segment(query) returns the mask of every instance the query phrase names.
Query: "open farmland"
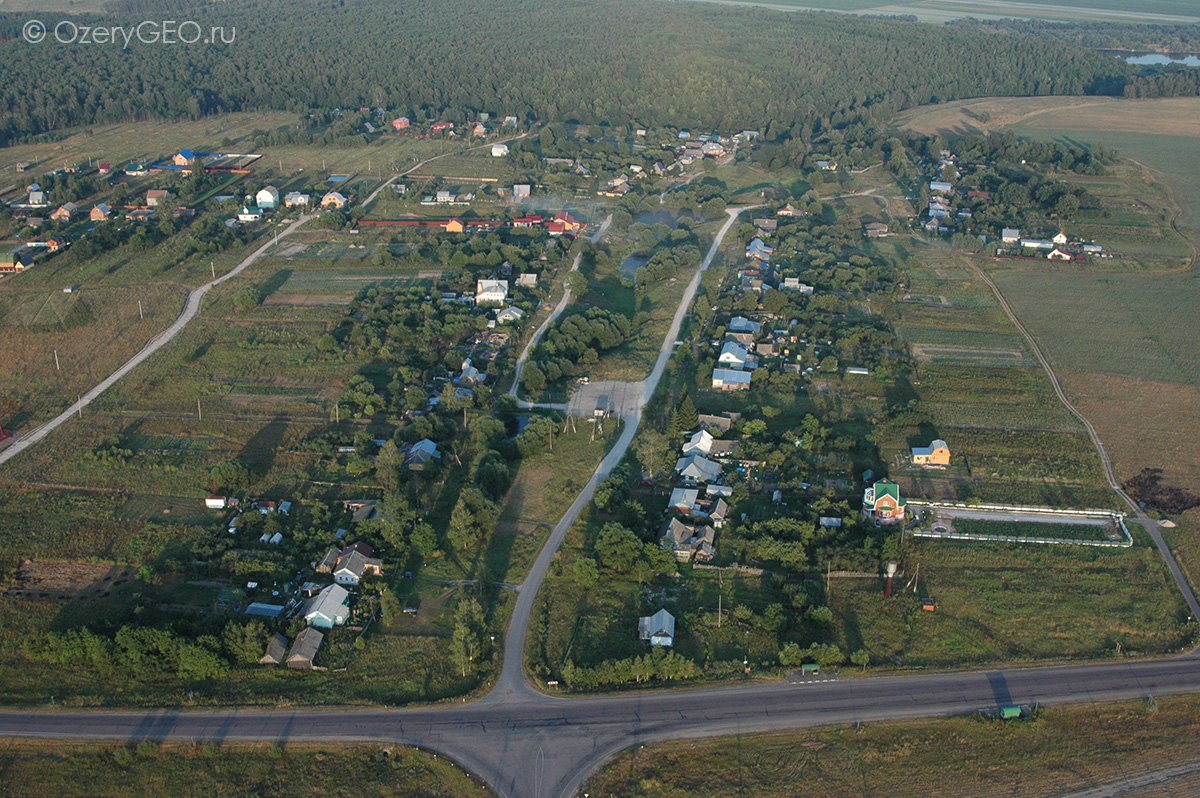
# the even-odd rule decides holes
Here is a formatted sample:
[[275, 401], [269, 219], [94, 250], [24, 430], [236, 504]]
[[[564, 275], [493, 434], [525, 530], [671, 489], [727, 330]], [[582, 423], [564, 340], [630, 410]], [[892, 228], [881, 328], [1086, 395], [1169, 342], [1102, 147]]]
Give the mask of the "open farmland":
[[406, 747], [369, 745], [334, 747], [287, 744], [286, 749], [277, 746], [217, 745], [184, 745], [160, 746], [146, 742], [134, 749], [117, 745], [45, 745], [7, 741], [3, 767], [10, 784], [5, 788], [10, 798], [34, 798], [48, 793], [65, 798], [149, 798], [179, 791], [180, 785], [188, 785], [186, 794], [222, 798], [289, 793], [338, 795], [349, 781], [360, 798], [425, 798], [429, 796], [485, 798], [493, 794], [448, 758]]
[[[994, 662], [1012, 663], [1115, 656], [1119, 649], [1126, 654], [1155, 654], [1177, 651], [1191, 640], [1186, 608], [1156, 550], [1144, 545], [1122, 550], [1090, 549], [1064, 546], [918, 541], [906, 540], [899, 587], [889, 601], [882, 598], [882, 585], [874, 580], [834, 580], [828, 602], [834, 613], [835, 635], [844, 650], [867, 649], [873, 666], [899, 668], [946, 667]], [[936, 612], [922, 611], [921, 598], [935, 599]], [[913, 587], [904, 589], [920, 565], [920, 575]]]
[[[262, 111], [222, 114], [193, 121], [155, 121], [90, 126], [54, 142], [23, 144], [0, 149], [0, 189], [21, 180], [12, 169], [19, 161], [34, 163], [35, 174], [68, 164], [110, 162], [116, 167], [132, 162], [152, 162], [185, 148], [215, 152], [249, 152], [255, 135], [262, 132], [293, 129], [298, 121], [295, 113]], [[282, 180], [301, 171], [324, 173], [365, 171], [373, 179], [387, 176], [431, 156], [460, 149], [461, 145], [454, 142], [385, 134], [367, 146], [347, 148], [284, 144], [270, 146], [270, 157], [256, 164], [256, 172], [266, 169], [283, 170], [276, 177]]]
[[1135, 13], [1125, 0], [1087, 0], [1068, 4], [1067, 0], [1046, 3], [1021, 0], [918, 0], [889, 3], [884, 0], [708, 0], [726, 5], [757, 6], [781, 10], [808, 11], [829, 11], [861, 14], [911, 16], [922, 22], [940, 24], [965, 17], [983, 20], [1009, 18], [1039, 19], [1066, 22], [1090, 22], [1095, 21], [1141, 23], [1190, 23], [1200, 19], [1200, 11], [1188, 0], [1146, 0]]
[[[1063, 379], [1070, 397], [1097, 426], [1112, 455], [1119, 477], [1125, 480], [1147, 467], [1163, 468], [1167, 484], [1192, 485], [1200, 474], [1200, 450], [1188, 443], [1199, 435], [1200, 358], [1194, 343], [1195, 262], [1184, 270], [1132, 273], [1116, 260], [1083, 267], [1025, 268], [982, 260]], [[1012, 128], [1022, 135], [1085, 143], [1102, 143], [1145, 168], [1118, 166], [1113, 175], [1094, 178], [1097, 194], [1129, 197], [1132, 186], [1145, 191], [1152, 208], [1194, 246], [1200, 243], [1200, 100], [1189, 98], [1132, 101], [1107, 98], [1037, 98], [990, 98], [918, 108], [901, 114], [897, 124], [950, 137], [964, 133]], [[1170, 257], [1181, 264], [1177, 248], [1170, 244]], [[1104, 184], [1115, 182], [1127, 184], [1115, 189]], [[1143, 219], [1155, 217], [1143, 208]]]
[[1014, 795], [1048, 798], [1182, 765], [1184, 773], [1140, 789], [1095, 793], [1142, 798], [1194, 795], [1200, 787], [1200, 778], [1188, 765], [1195, 761], [1195, 735], [1200, 732], [1200, 701], [1192, 695], [1110, 704], [1040, 708], [1035, 717], [1009, 723], [978, 716], [868, 724], [637, 746], [613, 759], [587, 781], [584, 789], [592, 795], [618, 795], [633, 798], [723, 798], [750, 794], [762, 798], [793, 798], [801, 781], [806, 792], [829, 798], [858, 798], [896, 794], [899, 790], [931, 798], [1008, 798]]
[[0, 331], [4, 331], [0, 351], [0, 382], [6, 386], [0, 404], [0, 417], [8, 427], [25, 428], [58, 414], [73, 401], [118, 367], [179, 314], [185, 297], [184, 288], [163, 282], [139, 287], [101, 285], [64, 294], [58, 286], [20, 288], [21, 283], [11, 283], [0, 295]]

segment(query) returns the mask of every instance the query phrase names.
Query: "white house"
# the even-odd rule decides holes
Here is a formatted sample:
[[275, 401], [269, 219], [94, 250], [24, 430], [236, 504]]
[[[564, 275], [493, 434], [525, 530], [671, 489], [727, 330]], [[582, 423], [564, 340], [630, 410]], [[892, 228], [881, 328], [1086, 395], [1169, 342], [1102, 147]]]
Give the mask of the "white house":
[[497, 323], [501, 324], [514, 322], [519, 320], [525, 316], [525, 312], [515, 307], [507, 307], [496, 313], [496, 319]]
[[1011, 245], [1020, 242], [1020, 230], [1012, 228], [1003, 228], [1001, 235], [1001, 239], [1002, 243]]
[[720, 476], [721, 468], [718, 463], [699, 455], [692, 455], [678, 460], [675, 469], [684, 479], [700, 482], [714, 481]]
[[259, 208], [264, 209], [273, 209], [278, 206], [280, 199], [280, 195], [278, 189], [273, 186], [268, 186], [257, 192], [255, 200]]
[[299, 192], [294, 191], [286, 194], [284, 198], [284, 204], [286, 208], [299, 207], [307, 207], [310, 202], [310, 196]]
[[509, 284], [507, 280], [497, 280], [486, 279], [477, 281], [476, 294], [476, 303], [494, 303], [503, 304], [507, 300], [509, 292]]
[[1065, 246], [1068, 242], [1068, 237], [1061, 231], [1052, 238], [1053, 243], [1058, 246]]
[[715, 438], [706, 430], [700, 430], [690, 437], [690, 439], [682, 446], [682, 453], [686, 456], [697, 454], [700, 455], [708, 455], [711, 451]]
[[262, 220], [262, 211], [256, 206], [243, 206], [237, 213], [237, 220], [241, 222], [256, 222]]
[[206, 508], [219, 510], [224, 509], [227, 505], [227, 498], [223, 496], [210, 496], [206, 498], [205, 503]]
[[306, 605], [304, 612], [305, 619], [311, 626], [328, 629], [337, 626], [343, 625], [349, 617], [349, 594], [345, 588], [337, 584], [326, 587]]
[[365, 575], [379, 575], [382, 571], [382, 565], [381, 560], [367, 557], [360, 551], [353, 550], [342, 553], [333, 571], [334, 581], [342, 585], [358, 585]]
[[723, 346], [717, 361], [722, 365], [734, 369], [743, 369], [752, 370], [757, 367], [757, 358], [744, 346], [734, 341], [726, 341]]
[[502, 143], [498, 143], [491, 146], [491, 153], [493, 157], [502, 157], [509, 154], [509, 149], [507, 145]]
[[663, 609], [652, 615], [639, 618], [639, 638], [650, 643], [651, 646], [673, 647], [673, 640], [675, 629], [675, 617]]

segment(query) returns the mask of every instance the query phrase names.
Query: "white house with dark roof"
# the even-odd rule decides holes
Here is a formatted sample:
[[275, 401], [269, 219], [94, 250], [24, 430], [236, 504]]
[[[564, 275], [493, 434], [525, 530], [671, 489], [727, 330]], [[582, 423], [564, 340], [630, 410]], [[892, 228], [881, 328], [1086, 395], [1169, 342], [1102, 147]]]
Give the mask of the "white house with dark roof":
[[277, 207], [280, 201], [280, 195], [278, 189], [274, 186], [267, 186], [256, 193], [255, 201], [258, 208], [267, 209], [273, 209]]
[[663, 609], [652, 615], [639, 618], [639, 639], [648, 642], [653, 646], [668, 647], [673, 647], [673, 640], [675, 632], [675, 617]]

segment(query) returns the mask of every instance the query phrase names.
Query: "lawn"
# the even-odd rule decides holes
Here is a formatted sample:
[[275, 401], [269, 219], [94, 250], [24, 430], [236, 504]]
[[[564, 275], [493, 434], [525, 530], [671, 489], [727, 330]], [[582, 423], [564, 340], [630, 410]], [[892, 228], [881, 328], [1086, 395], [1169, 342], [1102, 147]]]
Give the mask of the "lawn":
[[365, 798], [415, 798], [485, 796], [494, 794], [449, 759], [421, 750], [392, 745], [326, 746], [293, 743], [282, 746], [217, 745], [156, 745], [145, 741], [136, 746], [47, 744], [7, 741], [0, 765], [6, 784], [6, 794], [13, 798], [54, 796], [87, 798], [176, 795], [203, 796], [214, 798], [285, 794], [342, 796], [351, 794]]
[[609, 447], [618, 438], [623, 425], [619, 422], [606, 426], [604, 437], [593, 439], [591, 422], [583, 421], [556, 437], [553, 452], [546, 450], [521, 461], [516, 477], [505, 499], [499, 522], [483, 554], [486, 572], [507, 583], [521, 583], [554, 524], [587, 483]]
[[[1178, 651], [1192, 641], [1195, 629], [1185, 623], [1188, 613], [1157, 552], [1146, 544], [1118, 551], [1042, 545], [1035, 547], [993, 543], [967, 543], [908, 539], [894, 597], [884, 600], [882, 583], [874, 580], [834, 580], [828, 604], [834, 612], [835, 635], [845, 650], [867, 649], [873, 666], [901, 669], [978, 666], [1155, 654]], [[936, 601], [936, 612], [923, 612], [920, 601], [927, 597]], [[912, 588], [905, 587], [919, 571], [919, 577]]]
[[[752, 795], [761, 798], [792, 798], [802, 782], [804, 793], [836, 798], [894, 795], [900, 790], [931, 798], [971, 795], [980, 798], [1007, 798], [1014, 795], [1047, 798], [1195, 761], [1195, 735], [1200, 732], [1200, 697], [1178, 696], [1143, 701], [1041, 708], [1036, 717], [1004, 722], [978, 716], [891, 722], [665, 743], [631, 749], [610, 761], [586, 782], [583, 789], [592, 795], [618, 795], [627, 798], [701, 798]], [[1200, 782], [1194, 774], [1135, 794], [1142, 796], [1195, 794]]]

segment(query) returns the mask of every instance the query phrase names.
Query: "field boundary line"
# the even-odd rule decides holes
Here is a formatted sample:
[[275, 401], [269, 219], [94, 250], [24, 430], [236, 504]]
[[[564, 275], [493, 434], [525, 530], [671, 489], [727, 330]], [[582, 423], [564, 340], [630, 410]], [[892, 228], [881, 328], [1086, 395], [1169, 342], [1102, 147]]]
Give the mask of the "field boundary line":
[[968, 258], [963, 258], [968, 267], [991, 288], [1002, 309], [1026, 340], [1034, 356], [1049, 377], [1056, 396], [1068, 411], [1081, 421], [1100, 456], [1105, 478], [1112, 490], [1130, 506], [1138, 524], [1142, 526], [1151, 537], [1164, 560], [1171, 575], [1191, 612], [1190, 620], [1200, 620], [1200, 603], [1174, 557], [1158, 526], [1124, 490], [1116, 479], [1110, 456], [1093, 424], [1069, 401], [1054, 370], [1032, 335], [1019, 319], [998, 286], [978, 265]]

